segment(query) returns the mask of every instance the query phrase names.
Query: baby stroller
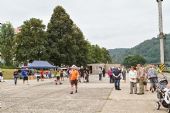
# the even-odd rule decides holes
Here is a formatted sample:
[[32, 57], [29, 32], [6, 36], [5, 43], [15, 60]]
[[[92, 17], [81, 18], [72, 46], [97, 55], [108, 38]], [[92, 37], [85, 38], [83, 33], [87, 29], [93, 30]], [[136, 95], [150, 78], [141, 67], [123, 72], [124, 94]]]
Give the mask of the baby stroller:
[[163, 79], [159, 81], [157, 87], [157, 97], [159, 100], [157, 102], [157, 110], [159, 110], [161, 105], [166, 108], [168, 108], [168, 113], [170, 113], [170, 89], [166, 88], [166, 87], [168, 83], [167, 79]]

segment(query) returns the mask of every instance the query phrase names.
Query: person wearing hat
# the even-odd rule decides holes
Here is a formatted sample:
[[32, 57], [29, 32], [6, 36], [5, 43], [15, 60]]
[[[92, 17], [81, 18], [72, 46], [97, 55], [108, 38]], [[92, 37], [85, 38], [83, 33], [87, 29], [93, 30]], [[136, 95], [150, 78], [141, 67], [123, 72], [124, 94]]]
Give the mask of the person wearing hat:
[[70, 94], [73, 94], [74, 87], [75, 85], [75, 93], [77, 93], [77, 91], [78, 79], [79, 73], [76, 66], [74, 64], [71, 68], [70, 74], [69, 78], [70, 76], [71, 90]]

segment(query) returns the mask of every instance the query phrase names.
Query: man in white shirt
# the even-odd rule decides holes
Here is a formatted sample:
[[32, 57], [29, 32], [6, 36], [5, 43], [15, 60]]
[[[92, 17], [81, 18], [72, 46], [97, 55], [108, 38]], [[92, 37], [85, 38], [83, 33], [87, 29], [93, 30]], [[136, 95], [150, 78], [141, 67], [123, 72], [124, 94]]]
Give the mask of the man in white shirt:
[[129, 72], [129, 76], [130, 86], [130, 94], [133, 94], [133, 90], [134, 88], [134, 93], [137, 94], [137, 79], [136, 81], [137, 77], [137, 72], [133, 66], [132, 66]]

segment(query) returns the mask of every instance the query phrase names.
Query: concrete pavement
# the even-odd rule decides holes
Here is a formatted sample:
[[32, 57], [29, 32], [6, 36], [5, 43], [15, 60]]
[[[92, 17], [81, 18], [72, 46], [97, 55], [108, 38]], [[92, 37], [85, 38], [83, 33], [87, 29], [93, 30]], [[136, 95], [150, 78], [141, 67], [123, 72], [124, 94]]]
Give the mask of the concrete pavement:
[[121, 85], [121, 91], [114, 90], [114, 84], [109, 84], [109, 78], [105, 77], [102, 81], [98, 81], [98, 75], [90, 75], [90, 83], [80, 83], [79, 86], [78, 93], [74, 94], [73, 95], [69, 94], [70, 90], [70, 85], [67, 79], [60, 85], [55, 85], [53, 79], [49, 80], [41, 81], [38, 83], [34, 80], [29, 81], [29, 85], [23, 85], [21, 79], [16, 87], [12, 81], [7, 81], [3, 83], [0, 83], [0, 92], [2, 107], [0, 110], [0, 113], [166, 113], [167, 110], [164, 108], [158, 111], [155, 107], [157, 98], [156, 97], [156, 93], [147, 92], [143, 95], [129, 94], [129, 82], [124, 83], [122, 80]]

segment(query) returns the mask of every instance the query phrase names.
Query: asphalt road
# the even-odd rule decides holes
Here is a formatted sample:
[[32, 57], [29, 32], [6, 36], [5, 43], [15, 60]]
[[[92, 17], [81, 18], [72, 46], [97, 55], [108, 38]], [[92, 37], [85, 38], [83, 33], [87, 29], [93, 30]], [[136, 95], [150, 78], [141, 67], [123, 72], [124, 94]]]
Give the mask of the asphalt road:
[[121, 81], [121, 91], [114, 90], [114, 84], [109, 84], [109, 78], [105, 77], [102, 81], [98, 81], [98, 75], [90, 75], [90, 83], [80, 83], [79, 86], [78, 92], [72, 95], [68, 93], [70, 93], [70, 85], [67, 79], [64, 81], [62, 85], [55, 85], [53, 79], [49, 80], [41, 81], [39, 83], [34, 80], [29, 81], [29, 85], [25, 84], [23, 85], [21, 79], [16, 87], [12, 81], [7, 81], [0, 84], [0, 99], [2, 104], [2, 108], [0, 109], [0, 113], [166, 113], [168, 109], [162, 108], [159, 111], [155, 109], [156, 103], [156, 93], [147, 92], [143, 95], [129, 94], [129, 82], [123, 83], [125, 82]]

